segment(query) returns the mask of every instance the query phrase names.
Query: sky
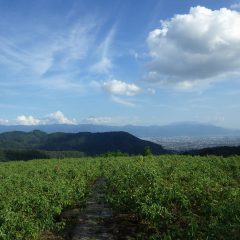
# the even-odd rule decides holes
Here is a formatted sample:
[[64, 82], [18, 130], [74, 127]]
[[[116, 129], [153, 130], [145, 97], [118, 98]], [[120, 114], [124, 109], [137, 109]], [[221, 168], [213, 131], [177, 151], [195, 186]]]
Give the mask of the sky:
[[31, 0], [0, 0], [0, 124], [11, 125], [17, 124], [32, 125], [57, 123], [72, 124], [82, 123], [116, 125], [163, 125], [175, 122], [199, 122], [231, 128], [240, 128], [240, 1], [230, 0], [207, 1], [186, 0]]

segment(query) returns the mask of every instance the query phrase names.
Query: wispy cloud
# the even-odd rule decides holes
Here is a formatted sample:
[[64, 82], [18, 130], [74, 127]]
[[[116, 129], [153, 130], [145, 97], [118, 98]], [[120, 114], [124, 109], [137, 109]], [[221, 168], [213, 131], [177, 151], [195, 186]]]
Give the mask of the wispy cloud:
[[62, 89], [64, 88], [67, 90], [75, 89], [75, 85], [80, 85], [77, 76], [80, 72], [84, 72], [83, 67], [81, 69], [82, 60], [87, 58], [89, 49], [94, 45], [96, 30], [96, 25], [94, 21], [90, 22], [86, 22], [78, 22], [61, 32], [50, 29], [46, 29], [47, 35], [44, 40], [28, 43], [29, 39], [32, 39], [35, 32], [31, 33], [26, 33], [27, 36], [22, 37], [21, 35], [11, 36], [5, 36], [0, 38], [0, 69], [10, 80], [11, 84], [15, 83], [15, 85], [22, 84], [32, 84], [46, 87], [48, 84], [50, 88]]
[[137, 105], [134, 103], [133, 102], [131, 98], [141, 92], [141, 88], [135, 84], [131, 83], [129, 83], [114, 79], [115, 80], [112, 80], [106, 81], [102, 83], [102, 89], [111, 95], [111, 98], [113, 102], [124, 105], [129, 107], [133, 107]]
[[64, 91], [68, 91], [72, 92], [81, 93], [84, 91], [84, 86], [81, 81], [76, 82], [78, 81], [72, 80], [76, 78], [74, 71], [73, 73], [69, 73], [55, 74], [52, 76], [50, 76], [43, 78], [39, 81], [35, 83], [34, 84], [42, 87], [46, 89], [53, 90]]
[[81, 121], [81, 123], [95, 124], [104, 125], [117, 125], [134, 124], [139, 124], [140, 120], [139, 117], [135, 116], [129, 117], [116, 116], [112, 117], [108, 116], [91, 116]]
[[67, 31], [63, 33], [57, 34], [57, 40], [55, 40], [53, 45], [52, 54], [53, 62], [51, 68], [48, 70], [57, 71], [66, 71], [64, 70], [70, 71], [75, 70], [79, 68], [80, 61], [86, 58], [89, 50], [92, 46], [94, 42], [96, 33], [96, 29], [97, 25], [95, 22], [87, 22], [89, 23], [81, 22], [77, 22]]
[[83, 123], [94, 124], [104, 125], [105, 124], [111, 124], [115, 122], [115, 118], [111, 117], [101, 117], [91, 116], [87, 118], [82, 121]]
[[111, 99], [116, 103], [124, 105], [130, 107], [134, 107], [137, 105], [134, 103], [130, 100], [124, 99], [116, 96], [112, 96]]
[[237, 2], [233, 4], [229, 7], [232, 9], [236, 10], [240, 10], [240, 2]]
[[40, 51], [38, 51], [31, 49], [26, 48], [24, 49], [19, 46], [18, 45], [14, 40], [15, 39], [1, 37], [0, 40], [0, 68], [4, 67], [9, 71], [10, 69], [12, 74], [18, 75], [24, 72], [24, 76], [31, 75], [29, 74], [34, 74], [38, 76], [43, 74], [48, 70], [51, 65], [52, 61], [51, 53], [51, 49], [49, 49], [45, 53]]
[[108, 72], [112, 69], [113, 65], [110, 55], [110, 50], [112, 46], [112, 42], [114, 38], [115, 32], [115, 26], [111, 28], [104, 40], [101, 44], [98, 49], [99, 54], [100, 52], [100, 57], [99, 61], [92, 66], [91, 67], [91, 71], [102, 74], [110, 73]]
[[9, 124], [9, 120], [5, 119], [1, 119], [0, 117], [0, 125], [8, 125]]

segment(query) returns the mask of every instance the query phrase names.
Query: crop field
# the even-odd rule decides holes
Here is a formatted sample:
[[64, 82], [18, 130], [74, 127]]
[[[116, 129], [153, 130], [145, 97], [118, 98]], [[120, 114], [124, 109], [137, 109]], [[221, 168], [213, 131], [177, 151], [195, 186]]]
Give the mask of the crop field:
[[83, 160], [37, 160], [26, 162], [13, 162], [0, 164], [0, 239], [5, 240], [24, 239], [22, 240], [38, 239], [42, 231], [50, 229], [62, 228], [62, 223], [56, 222], [57, 216], [67, 207], [84, 200], [88, 192], [89, 186], [94, 179], [99, 175], [99, 161], [87, 158]]
[[107, 196], [108, 200], [113, 206], [121, 211], [126, 211], [135, 213], [156, 229], [155, 239], [239, 239], [240, 233], [240, 157], [234, 157], [230, 158], [210, 157], [170, 156], [164, 156], [162, 157], [122, 159], [108, 160], [104, 162], [104, 175], [108, 181], [108, 189]]
[[102, 177], [106, 179], [107, 185], [105, 196], [106, 200], [117, 211], [125, 213], [132, 213], [140, 220], [148, 224], [155, 231], [148, 239], [239, 239], [240, 233], [240, 157], [231, 157], [227, 158], [217, 157], [197, 157], [174, 155], [164, 156], [104, 157], [56, 160], [37, 160], [25, 162], [0, 163], [0, 240], [31, 240], [38, 239], [43, 231], [63, 228], [64, 223], [57, 221], [58, 217], [63, 210], [77, 203], [83, 203], [95, 179]]

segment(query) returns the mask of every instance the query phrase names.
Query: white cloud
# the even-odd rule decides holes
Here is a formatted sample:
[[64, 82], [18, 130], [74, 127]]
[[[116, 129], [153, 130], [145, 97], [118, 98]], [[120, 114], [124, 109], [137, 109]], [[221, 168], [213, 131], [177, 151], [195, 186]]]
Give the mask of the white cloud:
[[148, 80], [164, 85], [176, 87], [182, 89], [192, 89], [194, 86], [205, 85], [215, 81], [228, 79], [234, 76], [240, 76], [240, 13], [224, 8], [213, 11], [204, 7], [198, 6], [190, 9], [189, 14], [175, 15], [172, 19], [161, 22], [161, 27], [150, 32], [147, 40], [152, 60], [149, 64], [149, 73], [147, 77]]
[[47, 122], [50, 123], [68, 124], [76, 124], [76, 120], [74, 119], [69, 119], [65, 116], [64, 115], [61, 111], [56, 111], [58, 112], [51, 113], [47, 118]]
[[64, 115], [61, 111], [57, 111], [52, 113], [51, 113], [45, 117], [41, 118], [36, 118], [30, 115], [29, 116], [23, 115], [17, 117], [16, 122], [17, 124], [24, 125], [36, 125], [55, 124], [76, 124], [76, 120], [74, 119], [70, 119], [65, 116]]
[[1, 119], [0, 117], [0, 125], [36, 125], [57, 124], [81, 124], [112, 125], [117, 125], [134, 124], [138, 124], [142, 121], [139, 117], [135, 116], [131, 116], [126, 117], [120, 116], [91, 116], [84, 119], [78, 122], [74, 119], [70, 119], [65, 116], [64, 115], [61, 111], [57, 111], [49, 114], [47, 116], [43, 117], [36, 118], [36, 117], [29, 115], [22, 115], [17, 117], [15, 121], [11, 120]]
[[104, 90], [112, 94], [116, 95], [129, 96], [133, 96], [137, 94], [141, 91], [140, 87], [139, 87], [136, 85], [131, 83], [127, 83], [122, 81], [116, 80], [112, 80], [104, 82], [102, 86]]
[[100, 46], [98, 50], [100, 53], [100, 60], [91, 67], [91, 71], [102, 74], [106, 74], [112, 69], [113, 65], [109, 55], [109, 50], [111, 47], [115, 32], [115, 27], [113, 27], [109, 32], [108, 34]]
[[25, 125], [37, 125], [42, 124], [42, 120], [35, 118], [34, 117], [30, 115], [31, 116], [20, 115], [22, 116], [18, 116], [16, 122], [18, 123], [16, 124]]

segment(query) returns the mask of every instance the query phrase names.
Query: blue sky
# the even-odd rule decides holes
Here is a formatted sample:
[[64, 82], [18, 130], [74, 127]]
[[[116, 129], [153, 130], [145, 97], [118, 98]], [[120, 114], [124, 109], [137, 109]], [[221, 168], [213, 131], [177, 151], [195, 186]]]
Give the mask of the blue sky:
[[208, 1], [151, 0], [142, 1], [132, 0], [25, 0], [0, 0], [0, 124], [88, 123], [118, 125], [130, 124], [145, 125], [161, 125], [174, 122], [193, 121], [213, 124], [230, 128], [240, 128], [240, 25], [240, 2], [228, 0]]

